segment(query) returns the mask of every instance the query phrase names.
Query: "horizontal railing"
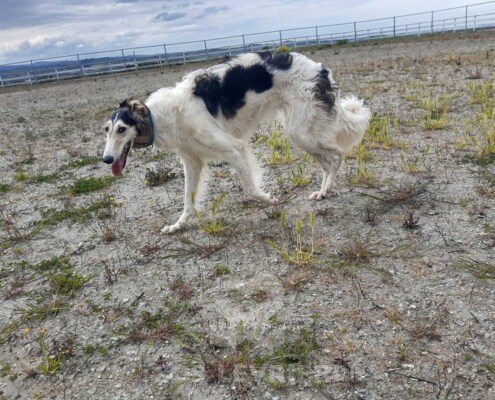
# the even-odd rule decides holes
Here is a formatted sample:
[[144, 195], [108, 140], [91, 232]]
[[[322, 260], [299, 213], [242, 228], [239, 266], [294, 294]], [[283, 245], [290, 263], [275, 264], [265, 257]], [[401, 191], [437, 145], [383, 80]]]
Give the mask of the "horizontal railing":
[[350, 42], [429, 34], [482, 30], [495, 28], [495, 0], [460, 7], [354, 22], [253, 33], [195, 41], [184, 42], [93, 52], [30, 60], [0, 65], [0, 87], [27, 84], [34, 84], [147, 69], [234, 56], [242, 53], [276, 49], [279, 45], [294, 49], [305, 47], [340, 44]]

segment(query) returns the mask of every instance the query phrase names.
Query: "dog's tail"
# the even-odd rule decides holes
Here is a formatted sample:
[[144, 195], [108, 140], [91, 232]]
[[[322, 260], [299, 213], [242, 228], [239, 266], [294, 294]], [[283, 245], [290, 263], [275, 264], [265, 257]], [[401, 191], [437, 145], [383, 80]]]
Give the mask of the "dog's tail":
[[364, 105], [363, 101], [353, 96], [340, 99], [340, 112], [338, 112], [338, 119], [339, 129], [337, 134], [336, 141], [341, 149], [344, 151], [359, 143], [363, 137], [368, 127], [371, 116], [371, 112], [369, 108]]

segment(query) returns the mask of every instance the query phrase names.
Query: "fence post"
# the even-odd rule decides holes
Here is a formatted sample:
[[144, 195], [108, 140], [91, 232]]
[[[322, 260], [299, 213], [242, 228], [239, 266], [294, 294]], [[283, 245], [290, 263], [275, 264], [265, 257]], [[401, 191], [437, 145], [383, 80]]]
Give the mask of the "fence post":
[[280, 45], [281, 47], [283, 43], [282, 38], [282, 32], [283, 31], [279, 30], [279, 35]]
[[79, 64], [80, 71], [80, 75], [85, 76], [85, 75], [82, 63], [80, 59], [80, 58], [79, 54], [76, 54], [77, 60]]
[[138, 67], [136, 57], [134, 49], [133, 52], [134, 63], [136, 71], [138, 70]]
[[394, 15], [393, 20], [393, 36], [395, 39], [396, 35], [396, 18]]
[[168, 55], [167, 53], [166, 44], [163, 44], [164, 52], [165, 57], [167, 65], [169, 65]]
[[318, 30], [318, 26], [315, 26], [316, 38], [316, 42], [318, 46], [320, 44]]
[[466, 5], [465, 10], [465, 29], [467, 32], [468, 26], [468, 5]]
[[435, 33], [434, 32], [434, 11], [431, 11], [431, 34]]
[[124, 51], [125, 50], [121, 49], [122, 59], [123, 57], [124, 67], [125, 71], [127, 71], [127, 65], [124, 53]]
[[38, 80], [34, 64], [32, 60], [30, 60], [30, 62], [34, 78], [36, 83], [38, 83]]
[[206, 40], [203, 40], [204, 44], [205, 50], [206, 59], [208, 59], [208, 50]]
[[356, 26], [356, 22], [353, 23], [354, 27], [354, 42], [358, 41], [357, 40], [357, 33]]
[[3, 87], [4, 85], [4, 83], [2, 78], [0, 75], [0, 86]]
[[244, 53], [246, 53], [246, 49], [245, 36], [246, 35], [242, 34], [242, 38]]

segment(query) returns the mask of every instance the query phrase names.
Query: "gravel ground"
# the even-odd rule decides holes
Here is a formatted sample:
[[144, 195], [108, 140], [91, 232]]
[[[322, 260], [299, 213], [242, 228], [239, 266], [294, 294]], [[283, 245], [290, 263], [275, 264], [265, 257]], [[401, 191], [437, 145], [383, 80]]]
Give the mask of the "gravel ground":
[[[312, 160], [293, 149], [287, 158], [276, 157], [282, 146], [269, 145], [280, 128], [275, 124], [261, 128], [253, 145], [265, 171], [265, 186], [283, 202], [271, 207], [251, 201], [243, 194], [239, 179], [227, 164], [213, 163], [203, 206], [187, 230], [167, 237], [159, 233], [161, 226], [174, 222], [182, 210], [183, 176], [177, 156], [156, 150], [132, 151], [122, 178], [109, 180], [110, 168], [99, 161], [105, 142], [102, 126], [106, 115], [128, 95], [144, 98], [159, 87], [171, 85], [197, 64], [26, 88], [14, 88], [0, 92], [0, 299], [0, 399], [434, 399], [495, 399], [495, 206], [494, 149], [484, 148], [480, 114], [494, 106], [494, 33], [488, 32], [334, 47], [308, 51], [307, 55], [331, 68], [343, 94], [355, 94], [365, 99], [375, 114], [373, 125], [380, 134], [370, 132], [364, 146], [349, 155], [339, 173], [333, 196], [318, 203], [306, 198], [319, 185], [320, 173]], [[427, 120], [437, 96], [441, 113]]]

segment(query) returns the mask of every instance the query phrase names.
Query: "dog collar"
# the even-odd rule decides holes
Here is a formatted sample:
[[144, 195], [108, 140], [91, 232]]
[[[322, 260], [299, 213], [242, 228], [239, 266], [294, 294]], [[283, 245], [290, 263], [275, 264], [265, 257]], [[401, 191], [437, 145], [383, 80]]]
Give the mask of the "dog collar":
[[154, 125], [151, 113], [151, 111], [143, 118], [147, 126], [147, 138], [143, 137], [144, 135], [139, 133], [133, 141], [132, 146], [134, 148], [140, 148], [152, 146], [154, 141], [155, 131]]
[[146, 120], [150, 127], [151, 132], [150, 133], [148, 140], [147, 146], [152, 146], [154, 141], [155, 132], [154, 125], [151, 113], [151, 111], [150, 111], [146, 118]]

